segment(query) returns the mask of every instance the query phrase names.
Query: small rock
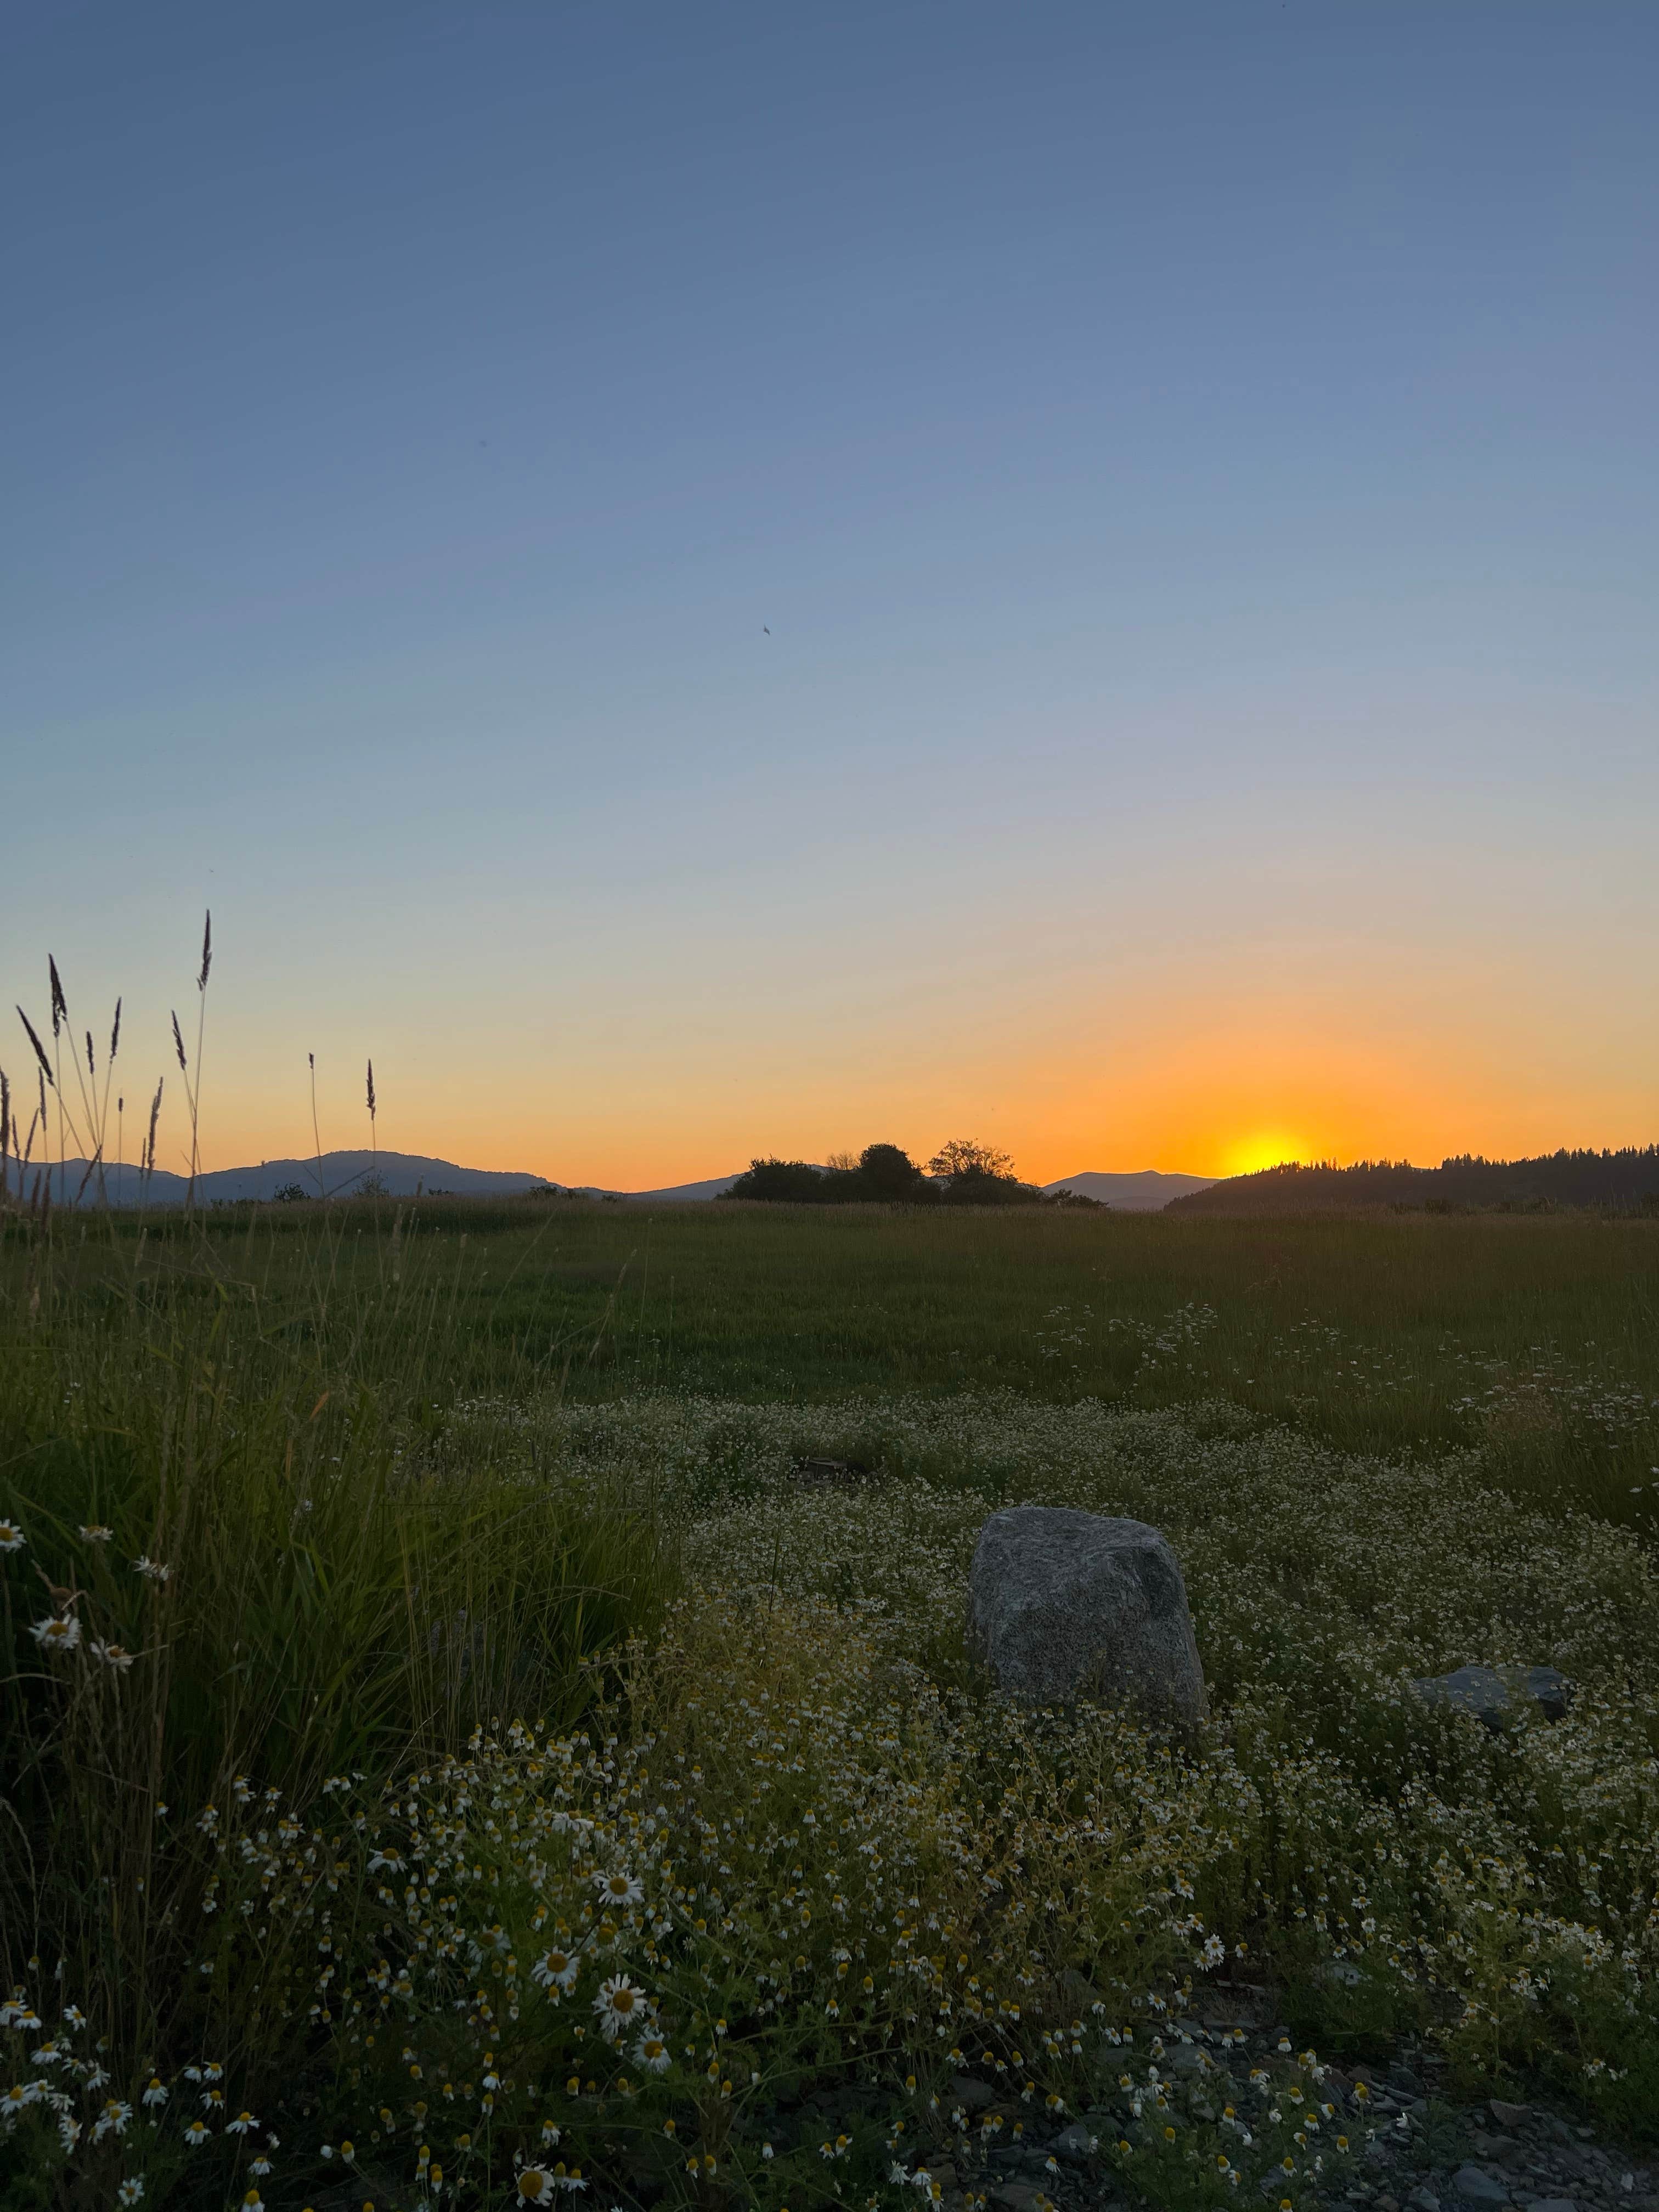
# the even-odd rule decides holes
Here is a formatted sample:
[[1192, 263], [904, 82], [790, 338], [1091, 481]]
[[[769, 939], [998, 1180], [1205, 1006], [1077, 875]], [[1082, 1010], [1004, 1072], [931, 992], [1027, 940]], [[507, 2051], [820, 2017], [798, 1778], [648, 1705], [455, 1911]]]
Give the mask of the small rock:
[[1526, 2212], [1577, 2212], [1574, 2199], [1565, 2197], [1529, 2199]]
[[1406, 2092], [1414, 2098], [1421, 2098], [1424, 2094], [1424, 2083], [1410, 2068], [1401, 2063], [1396, 2062], [1389, 2066], [1389, 2079], [1393, 2086]]
[[1424, 2185], [1412, 2190], [1406, 2201], [1408, 2212], [1440, 2212], [1440, 2201], [1432, 2191]]
[[996, 2102], [996, 2092], [989, 2086], [970, 2076], [958, 2075], [954, 2076], [951, 2087], [951, 2100], [969, 2112], [986, 2110]]
[[1442, 1677], [1413, 1680], [1409, 1686], [1425, 1702], [1447, 1705], [1472, 1713], [1489, 1727], [1498, 1729], [1533, 1705], [1551, 1722], [1565, 1717], [1572, 1694], [1571, 1683], [1553, 1668], [1498, 1668], [1468, 1664]]
[[1172, 2072], [1194, 2074], [1206, 2070], [1211, 2063], [1206, 2052], [1195, 2045], [1181, 2044], [1167, 2054], [1167, 2064]]
[[1510, 2103], [1501, 2100], [1492, 2099], [1488, 2105], [1493, 2121], [1502, 2129], [1509, 2130], [1521, 2125], [1532, 2117], [1531, 2108], [1524, 2104]]
[[969, 1573], [968, 1644], [1006, 1692], [1039, 1703], [1066, 1703], [1080, 1695], [1139, 1706], [1152, 1717], [1190, 1726], [1205, 1717], [1206, 1700], [1185, 1587], [1176, 1554], [1161, 1532], [1137, 1520], [1097, 1516], [1073, 1509], [1024, 1505], [994, 1513], [981, 1529]]
[[1479, 2166], [1466, 2164], [1458, 2169], [1453, 2177], [1453, 2185], [1457, 2193], [1472, 2203], [1479, 2205], [1501, 2205], [1510, 2203], [1510, 2191], [1507, 2183], [1493, 2177]]
[[1039, 2192], [1033, 2185], [1013, 2181], [1004, 2181], [991, 2191], [993, 2202], [1005, 2209], [1005, 2212], [1032, 2212], [1037, 2203]]
[[1524, 2148], [1517, 2138], [1505, 2134], [1494, 2136], [1475, 2130], [1471, 2136], [1477, 2158], [1512, 2166], [1524, 2157]]
[[1086, 2126], [1079, 2123], [1074, 2123], [1056, 2137], [1051, 2148], [1057, 2156], [1074, 2163], [1081, 2163], [1086, 2160], [1097, 2147], [1097, 2139]]
[[822, 1456], [808, 1456], [796, 1460], [793, 1480], [803, 1487], [847, 1487], [854, 1486], [860, 1479], [860, 1472], [849, 1462]]

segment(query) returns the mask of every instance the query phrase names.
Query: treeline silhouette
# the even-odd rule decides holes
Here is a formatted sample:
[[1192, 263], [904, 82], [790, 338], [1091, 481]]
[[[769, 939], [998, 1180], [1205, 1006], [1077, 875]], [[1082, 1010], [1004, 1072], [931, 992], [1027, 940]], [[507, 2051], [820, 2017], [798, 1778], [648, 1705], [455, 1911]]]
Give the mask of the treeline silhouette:
[[932, 1206], [945, 1205], [1095, 1206], [1097, 1202], [1068, 1191], [1048, 1194], [1015, 1176], [1006, 1158], [988, 1149], [957, 1141], [922, 1168], [898, 1146], [881, 1143], [866, 1146], [855, 1164], [825, 1166], [773, 1158], [757, 1158], [723, 1196], [723, 1200], [822, 1205], [877, 1203]]
[[1210, 1215], [1287, 1214], [1378, 1206], [1429, 1211], [1540, 1212], [1560, 1208], [1659, 1213], [1659, 1146], [1598, 1151], [1563, 1149], [1535, 1158], [1504, 1162], [1469, 1154], [1449, 1158], [1435, 1169], [1383, 1159], [1340, 1167], [1333, 1163], [1308, 1164], [1289, 1163], [1228, 1180], [1172, 1200], [1165, 1212]]

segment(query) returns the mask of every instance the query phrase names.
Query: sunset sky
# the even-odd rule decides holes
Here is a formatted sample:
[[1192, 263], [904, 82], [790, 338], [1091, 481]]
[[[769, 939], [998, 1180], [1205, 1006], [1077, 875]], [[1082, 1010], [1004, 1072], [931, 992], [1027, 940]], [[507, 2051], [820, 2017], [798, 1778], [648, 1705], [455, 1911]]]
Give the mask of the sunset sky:
[[[955, 1133], [996, 1140], [1038, 1180], [1090, 1169], [1227, 1172], [1285, 1157], [1506, 1155], [1659, 1138], [1659, 9], [1638, 5], [875, 4], [155, 5], [57, 4], [13, 13], [0, 91], [6, 406], [0, 412], [0, 1063], [21, 1083], [55, 952], [76, 1021], [103, 1036], [121, 991], [128, 1124], [170, 1060], [169, 1006], [192, 1024], [203, 908], [214, 909], [203, 1139], [210, 1167], [309, 1150], [312, 1051], [325, 1147], [367, 1142], [362, 1066], [374, 1055], [382, 1146], [633, 1188], [888, 1139], [923, 1155]], [[177, 1165], [184, 1128], [173, 1085], [159, 1160]]]

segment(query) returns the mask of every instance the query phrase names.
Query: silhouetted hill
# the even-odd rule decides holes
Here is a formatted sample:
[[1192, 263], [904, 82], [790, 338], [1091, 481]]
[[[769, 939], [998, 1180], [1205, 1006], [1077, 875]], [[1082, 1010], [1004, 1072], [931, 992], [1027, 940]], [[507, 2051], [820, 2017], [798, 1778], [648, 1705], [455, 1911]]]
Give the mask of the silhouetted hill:
[[1180, 1173], [1149, 1170], [1134, 1172], [1083, 1171], [1042, 1187], [1046, 1195], [1070, 1189], [1118, 1211], [1153, 1211], [1165, 1208], [1172, 1199], [1210, 1188], [1214, 1179]]
[[1447, 1159], [1437, 1168], [1418, 1168], [1406, 1162], [1362, 1162], [1348, 1167], [1289, 1164], [1216, 1182], [1206, 1189], [1173, 1200], [1165, 1211], [1181, 1213], [1243, 1216], [1282, 1215], [1385, 1206], [1432, 1210], [1537, 1211], [1555, 1207], [1601, 1207], [1626, 1212], [1659, 1210], [1659, 1146], [1611, 1151], [1565, 1151], [1524, 1161], [1500, 1162], [1468, 1155]]
[[[202, 1174], [197, 1180], [198, 1202], [206, 1205], [254, 1200], [269, 1201], [295, 1190], [313, 1200], [321, 1194], [331, 1198], [349, 1198], [374, 1174], [387, 1196], [441, 1195], [501, 1199], [548, 1188], [547, 1178], [527, 1172], [475, 1170], [444, 1159], [383, 1151], [335, 1151], [317, 1158], [288, 1158]], [[738, 1179], [733, 1175], [691, 1183], [635, 1193], [609, 1191], [592, 1186], [565, 1186], [574, 1195], [669, 1203], [699, 1202], [721, 1195]], [[85, 1161], [77, 1159], [51, 1165], [51, 1194], [54, 1206], [101, 1203], [99, 1180], [88, 1176]], [[137, 1206], [143, 1196], [138, 1169], [130, 1163], [104, 1166], [101, 1188], [110, 1204], [125, 1208]], [[157, 1208], [183, 1206], [186, 1196], [187, 1177], [160, 1168], [154, 1172], [144, 1202]], [[6, 1186], [15, 1193], [18, 1170], [15, 1160], [7, 1163]], [[25, 1196], [32, 1190], [41, 1164], [35, 1162], [24, 1179]]]
[[[421, 1187], [428, 1194], [505, 1197], [540, 1187], [546, 1179], [530, 1173], [471, 1170], [439, 1158], [363, 1150], [331, 1152], [318, 1158], [289, 1158], [205, 1173], [197, 1177], [197, 1198], [203, 1204], [274, 1199], [282, 1191], [296, 1188], [313, 1199], [321, 1192], [331, 1197], [349, 1196], [374, 1172], [387, 1195], [410, 1196]], [[85, 1182], [85, 1202], [99, 1202], [98, 1179], [87, 1179], [84, 1161], [70, 1161], [50, 1170], [53, 1204], [73, 1204]], [[119, 1168], [106, 1164], [102, 1179], [110, 1203], [126, 1207], [140, 1203], [140, 1171], [130, 1163]], [[184, 1204], [187, 1188], [186, 1176], [158, 1168], [150, 1180], [147, 1203], [158, 1208]], [[11, 1188], [16, 1189], [15, 1160], [9, 1163]], [[31, 1165], [24, 1188], [32, 1188], [36, 1166]]]

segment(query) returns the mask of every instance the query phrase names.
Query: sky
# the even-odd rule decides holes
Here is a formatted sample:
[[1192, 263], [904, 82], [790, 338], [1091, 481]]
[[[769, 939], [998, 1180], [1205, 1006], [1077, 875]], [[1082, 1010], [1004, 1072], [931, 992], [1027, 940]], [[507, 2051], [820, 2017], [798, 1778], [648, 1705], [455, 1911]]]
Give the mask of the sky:
[[165, 1071], [161, 1164], [189, 1147], [167, 1015], [194, 1029], [203, 911], [213, 910], [200, 1124], [209, 1167], [311, 1150], [313, 1054], [323, 1146], [366, 1143], [364, 1063], [374, 1058], [381, 1146], [629, 1188], [732, 1171], [753, 1157], [979, 1137], [1039, 1181], [1091, 1169], [1223, 1174], [1281, 1158], [1500, 1156], [1659, 1138], [1659, 493], [1657, 11], [1644, 5], [1182, 4], [493, 5], [57, 5], [12, 14], [0, 78], [0, 1066], [33, 1087], [15, 1000], [42, 1026], [48, 953], [100, 1055], [118, 992], [127, 1133]]

